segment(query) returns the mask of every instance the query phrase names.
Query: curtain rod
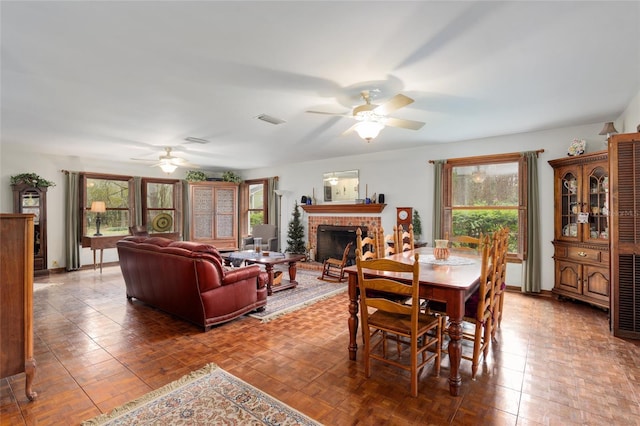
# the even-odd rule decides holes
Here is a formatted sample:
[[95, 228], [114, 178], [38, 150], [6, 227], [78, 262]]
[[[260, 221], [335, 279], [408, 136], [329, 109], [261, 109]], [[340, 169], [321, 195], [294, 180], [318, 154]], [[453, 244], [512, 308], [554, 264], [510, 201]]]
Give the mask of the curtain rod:
[[[515, 153], [497, 154], [498, 155], [510, 155], [519, 154], [522, 152], [513, 152]], [[539, 154], [544, 152], [546, 150], [542, 149], [537, 149], [539, 150], [535, 150], [536, 154]], [[433, 164], [438, 160], [428, 160], [428, 163]], [[486, 156], [490, 156], [492, 155], [488, 155]], [[484, 156], [480, 156], [478, 157], [482, 157]]]

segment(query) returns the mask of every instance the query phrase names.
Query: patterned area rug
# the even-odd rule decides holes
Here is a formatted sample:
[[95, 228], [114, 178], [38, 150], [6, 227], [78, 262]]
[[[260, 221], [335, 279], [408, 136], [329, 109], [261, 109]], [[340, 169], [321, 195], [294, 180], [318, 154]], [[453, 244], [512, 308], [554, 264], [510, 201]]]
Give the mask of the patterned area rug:
[[[261, 312], [252, 312], [249, 316], [260, 319], [264, 322], [266, 322], [292, 311], [297, 310], [321, 300], [346, 291], [347, 289], [347, 281], [340, 283], [323, 281], [318, 279], [321, 275], [321, 271], [304, 270], [298, 269], [295, 277], [299, 284], [294, 288], [276, 292], [269, 296], [267, 302], [266, 309]], [[284, 278], [288, 280], [288, 272], [284, 271]]]
[[131, 425], [138, 424], [171, 425], [180, 424], [203, 425], [218, 425], [222, 424], [241, 425], [321, 425], [308, 417], [223, 370], [212, 363], [140, 398], [115, 409], [108, 414], [104, 414], [82, 423], [83, 426], [104, 425]]

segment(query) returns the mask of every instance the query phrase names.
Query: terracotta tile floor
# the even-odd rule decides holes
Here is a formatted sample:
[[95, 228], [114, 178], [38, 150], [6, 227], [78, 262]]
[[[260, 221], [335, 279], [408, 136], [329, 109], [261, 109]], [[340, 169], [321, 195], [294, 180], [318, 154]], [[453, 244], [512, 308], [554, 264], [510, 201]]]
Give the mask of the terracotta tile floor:
[[127, 302], [119, 266], [108, 266], [103, 273], [88, 270], [36, 279], [38, 283], [55, 284], [34, 293], [35, 355], [38, 367], [34, 387], [40, 398], [29, 403], [24, 394], [24, 374], [0, 380], [0, 417], [3, 425], [74, 425], [140, 396], [212, 361], [221, 367], [326, 425], [479, 424], [516, 425], [640, 425], [640, 343], [618, 339], [608, 333], [608, 313], [586, 305], [508, 292], [502, 329], [475, 381], [470, 380], [470, 362], [462, 360], [463, 386], [459, 398], [448, 394], [448, 360], [445, 356], [439, 378], [428, 367], [421, 376], [418, 399], [410, 397], [407, 373], [375, 363], [372, 377], [365, 380], [360, 352], [356, 362], [347, 360], [347, 294], [339, 295], [265, 324], [246, 316], [204, 333], [200, 329], [136, 302]]

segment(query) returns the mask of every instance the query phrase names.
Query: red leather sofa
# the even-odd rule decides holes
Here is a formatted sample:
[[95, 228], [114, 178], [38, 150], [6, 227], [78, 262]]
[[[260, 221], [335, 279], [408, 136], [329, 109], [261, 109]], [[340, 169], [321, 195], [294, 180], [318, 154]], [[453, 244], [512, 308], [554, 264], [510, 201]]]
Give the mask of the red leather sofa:
[[267, 302], [267, 274], [256, 265], [226, 270], [220, 255], [215, 246], [186, 241], [174, 241], [170, 239], [159, 237], [129, 236], [117, 242], [119, 261], [126, 285], [126, 294], [128, 299], [135, 298], [156, 308], [203, 327], [205, 331], [216, 325], [233, 319], [246, 313], [259, 309], [263, 309]]

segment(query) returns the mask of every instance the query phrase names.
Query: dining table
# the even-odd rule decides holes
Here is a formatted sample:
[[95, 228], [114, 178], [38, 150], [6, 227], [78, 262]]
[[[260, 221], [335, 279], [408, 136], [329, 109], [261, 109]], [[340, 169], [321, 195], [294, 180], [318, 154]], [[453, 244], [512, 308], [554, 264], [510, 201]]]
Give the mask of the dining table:
[[[481, 257], [475, 254], [457, 253], [452, 251], [449, 257], [444, 260], [435, 259], [432, 247], [424, 247], [390, 255], [385, 258], [405, 263], [413, 264], [417, 252], [420, 266], [419, 281], [420, 288], [419, 292], [420, 298], [446, 303], [446, 314], [448, 318], [448, 333], [450, 340], [448, 350], [450, 362], [449, 391], [452, 396], [458, 396], [462, 385], [462, 379], [459, 371], [462, 352], [462, 331], [465, 303], [478, 288], [481, 271]], [[344, 269], [348, 276], [349, 312], [348, 324], [349, 334], [349, 358], [355, 361], [357, 353], [357, 341], [356, 337], [358, 328], [359, 296], [357, 266], [353, 265]], [[388, 276], [410, 282], [410, 278], [400, 276], [396, 273], [385, 272], [382, 276]], [[382, 275], [364, 267], [363, 272], [365, 276], [373, 277]]]

